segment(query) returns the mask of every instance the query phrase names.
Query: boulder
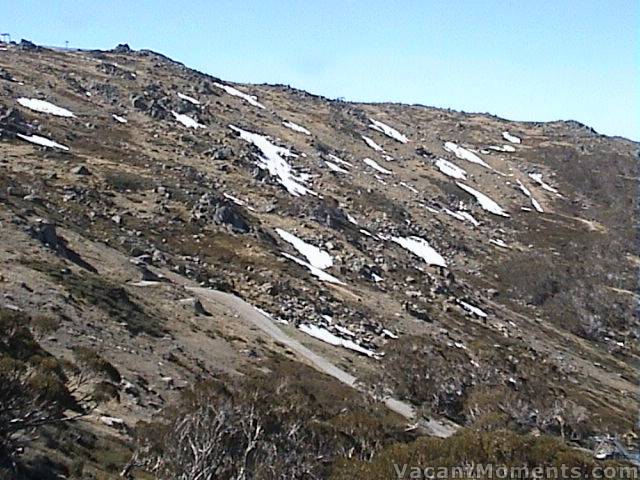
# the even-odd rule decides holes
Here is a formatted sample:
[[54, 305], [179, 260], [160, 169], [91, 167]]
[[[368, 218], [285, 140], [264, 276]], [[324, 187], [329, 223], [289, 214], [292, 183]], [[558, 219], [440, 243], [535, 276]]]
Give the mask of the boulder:
[[112, 51], [119, 54], [124, 54], [132, 52], [132, 51], [128, 44], [124, 43], [125, 44], [118, 44]]
[[234, 205], [224, 204], [216, 208], [213, 215], [213, 221], [217, 224], [221, 224], [231, 226], [232, 230], [241, 233], [246, 233], [250, 231], [250, 226], [247, 221]]

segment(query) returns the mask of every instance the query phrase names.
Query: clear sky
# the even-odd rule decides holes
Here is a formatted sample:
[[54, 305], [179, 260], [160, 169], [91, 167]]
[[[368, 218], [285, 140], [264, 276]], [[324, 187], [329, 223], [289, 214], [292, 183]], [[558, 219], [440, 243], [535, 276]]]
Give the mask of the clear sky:
[[362, 101], [393, 101], [492, 113], [509, 119], [542, 121], [575, 118], [602, 133], [640, 139], [640, 0], [307, 0], [125, 1], [39, 0], [0, 0], [0, 31], [9, 31], [14, 39], [27, 38], [39, 44], [63, 46], [66, 39], [72, 47], [109, 49], [122, 42], [134, 48], [151, 48], [190, 66], [232, 82], [283, 83], [332, 98]]

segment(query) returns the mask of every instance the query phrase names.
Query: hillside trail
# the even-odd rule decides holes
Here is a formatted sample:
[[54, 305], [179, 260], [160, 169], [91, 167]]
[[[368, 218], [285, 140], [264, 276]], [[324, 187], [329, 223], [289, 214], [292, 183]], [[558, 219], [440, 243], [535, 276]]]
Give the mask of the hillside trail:
[[[362, 386], [354, 376], [340, 368], [324, 357], [316, 353], [286, 333], [266, 315], [252, 305], [232, 294], [216, 290], [198, 287], [185, 287], [190, 291], [197, 295], [202, 302], [211, 302], [223, 305], [236, 313], [239, 319], [255, 326], [271, 337], [275, 341], [285, 345], [319, 371], [331, 376], [346, 385], [368, 395], [373, 394]], [[388, 396], [383, 401], [386, 407], [403, 417], [412, 424], [411, 429], [416, 429], [427, 435], [443, 438], [450, 437], [460, 426], [454, 423], [444, 420], [418, 418], [415, 410], [410, 404]]]

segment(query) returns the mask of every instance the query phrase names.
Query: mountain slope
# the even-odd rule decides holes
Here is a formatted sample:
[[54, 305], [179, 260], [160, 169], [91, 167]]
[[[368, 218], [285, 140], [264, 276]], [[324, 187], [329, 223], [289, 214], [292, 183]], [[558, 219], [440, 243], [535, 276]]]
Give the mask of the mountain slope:
[[[398, 399], [414, 408], [414, 418], [393, 417], [397, 429], [434, 420], [464, 427], [550, 433], [593, 449], [604, 434], [626, 435], [636, 429], [638, 345], [635, 221], [638, 145], [625, 139], [604, 137], [575, 122], [530, 123], [414, 105], [351, 103], [331, 100], [283, 86], [237, 85], [200, 73], [150, 51], [55, 51], [22, 44], [0, 52], [0, 259], [0, 279], [6, 308], [60, 317], [62, 326], [40, 343], [59, 358], [69, 358], [78, 345], [94, 349], [120, 371], [119, 400], [102, 403], [87, 422], [96, 429], [101, 416], [121, 418], [131, 428], [177, 398], [178, 392], [204, 378], [237, 378], [280, 369], [277, 359], [286, 357], [302, 368], [309, 360], [247, 323], [225, 304], [206, 301], [204, 311], [189, 286], [229, 292], [267, 313], [286, 334], [358, 380], [351, 402], [369, 404], [369, 396]], [[374, 417], [385, 407], [373, 401]]]

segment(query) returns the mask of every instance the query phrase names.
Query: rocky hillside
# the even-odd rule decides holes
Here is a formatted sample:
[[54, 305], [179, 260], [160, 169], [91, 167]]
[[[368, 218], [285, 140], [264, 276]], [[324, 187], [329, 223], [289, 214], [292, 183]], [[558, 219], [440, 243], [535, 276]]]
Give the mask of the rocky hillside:
[[[84, 470], [107, 478], [124, 468], [141, 422], [153, 421], [199, 382], [210, 380], [264, 392], [280, 381], [306, 399], [302, 405], [344, 437], [344, 417], [365, 418], [370, 438], [358, 458], [369, 462], [383, 446], [431, 435], [446, 437], [459, 430], [557, 436], [568, 445], [597, 453], [608, 436], [632, 448], [637, 434], [638, 354], [636, 211], [638, 143], [604, 136], [577, 122], [530, 123], [416, 105], [351, 103], [324, 98], [281, 85], [238, 85], [192, 70], [157, 53], [120, 46], [112, 51], [54, 51], [25, 42], [0, 50], [0, 308], [30, 318], [54, 320], [38, 341], [44, 350], [62, 362], [77, 363], [89, 352], [118, 374], [95, 376], [82, 388], [101, 391], [100, 401], [71, 428], [125, 448], [111, 460], [33, 439], [32, 457], [43, 451], [72, 479], [69, 465], [81, 458]], [[350, 451], [326, 453], [325, 472]]]

